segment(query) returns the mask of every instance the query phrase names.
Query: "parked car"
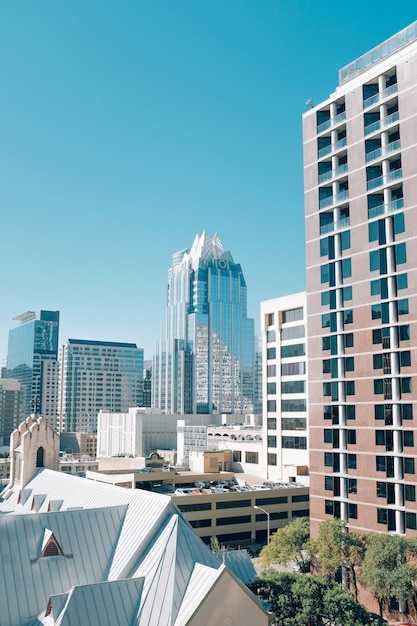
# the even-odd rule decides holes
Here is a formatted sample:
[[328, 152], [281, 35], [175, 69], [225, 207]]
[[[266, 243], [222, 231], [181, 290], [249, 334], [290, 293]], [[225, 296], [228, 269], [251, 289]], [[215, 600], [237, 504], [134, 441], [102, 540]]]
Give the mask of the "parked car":
[[256, 484], [252, 486], [253, 491], [254, 490], [269, 490], [270, 488], [262, 484]]
[[174, 491], [174, 495], [182, 496], [189, 495], [201, 495], [201, 491], [197, 489], [193, 488], [178, 488]]
[[212, 493], [229, 493], [230, 489], [228, 486], [224, 485], [220, 485], [212, 487], [211, 488]]

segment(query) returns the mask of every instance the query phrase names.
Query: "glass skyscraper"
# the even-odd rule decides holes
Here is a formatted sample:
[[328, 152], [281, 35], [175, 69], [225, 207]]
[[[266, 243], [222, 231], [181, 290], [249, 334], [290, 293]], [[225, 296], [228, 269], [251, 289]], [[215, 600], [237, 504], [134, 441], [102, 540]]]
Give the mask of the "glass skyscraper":
[[20, 381], [23, 396], [22, 413], [19, 417], [20, 422], [33, 412], [36, 405], [37, 412], [42, 413], [54, 428], [57, 415], [57, 387], [58, 379], [56, 366], [57, 362], [59, 323], [59, 312], [42, 310], [37, 312], [29, 311], [13, 318], [21, 322], [19, 326], [9, 331], [7, 366], [7, 378], [12, 378]]
[[241, 266], [234, 261], [230, 252], [224, 250], [221, 240], [216, 233], [212, 239], [205, 231], [201, 236], [197, 235], [191, 248], [182, 250], [172, 255], [172, 267], [168, 271], [168, 284], [166, 321], [162, 324], [160, 341], [154, 361], [152, 406], [168, 413], [249, 413], [253, 411], [254, 375], [254, 321], [247, 317], [247, 289]]

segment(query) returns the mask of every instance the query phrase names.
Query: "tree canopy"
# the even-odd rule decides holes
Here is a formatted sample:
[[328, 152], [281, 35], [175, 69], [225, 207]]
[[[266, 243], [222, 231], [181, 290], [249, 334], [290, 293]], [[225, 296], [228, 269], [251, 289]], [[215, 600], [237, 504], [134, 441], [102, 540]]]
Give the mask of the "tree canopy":
[[309, 521], [305, 518], [296, 518], [294, 521], [277, 530], [270, 538], [270, 543], [263, 548], [260, 554], [260, 561], [263, 568], [275, 563], [285, 566], [294, 561], [303, 571], [309, 559], [305, 552], [305, 548], [309, 538]]
[[369, 619], [369, 614], [361, 605], [356, 602], [350, 592], [336, 583], [321, 576], [277, 572], [273, 569], [264, 570], [252, 588], [259, 597], [270, 604], [271, 610], [274, 614], [276, 626], [322, 626], [327, 623], [333, 626], [356, 626], [373, 623]]
[[397, 535], [370, 533], [365, 537], [366, 545], [366, 551], [363, 559], [361, 581], [371, 592], [379, 603], [381, 616], [391, 597], [408, 601], [412, 599], [415, 593], [414, 584], [417, 577], [417, 567], [410, 562], [410, 557], [417, 555], [417, 541], [413, 538], [408, 538]]

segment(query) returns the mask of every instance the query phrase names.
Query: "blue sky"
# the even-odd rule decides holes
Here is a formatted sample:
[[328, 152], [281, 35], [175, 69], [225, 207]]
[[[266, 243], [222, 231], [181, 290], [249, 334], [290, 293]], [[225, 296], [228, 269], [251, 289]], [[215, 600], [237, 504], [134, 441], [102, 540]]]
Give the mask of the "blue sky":
[[417, 19], [415, 0], [392, 3], [371, 0], [342, 3], [299, 0], [75, 0], [2, 0], [0, 7], [0, 181], [2, 284], [0, 307], [0, 357], [7, 354], [8, 330], [16, 325], [12, 318], [28, 310], [51, 309], [61, 311], [60, 344], [71, 338], [136, 342], [151, 359], [165, 312], [167, 273], [173, 252], [191, 246], [197, 232], [219, 233], [224, 246], [242, 266], [248, 289], [248, 310], [258, 329], [260, 301], [305, 289], [301, 118], [310, 97], [316, 105], [336, 89], [338, 69]]

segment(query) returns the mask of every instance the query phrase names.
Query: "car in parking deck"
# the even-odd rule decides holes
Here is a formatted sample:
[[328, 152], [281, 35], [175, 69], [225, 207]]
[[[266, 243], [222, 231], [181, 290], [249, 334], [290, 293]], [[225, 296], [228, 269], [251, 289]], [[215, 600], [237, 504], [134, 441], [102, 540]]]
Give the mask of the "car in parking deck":
[[270, 488], [262, 484], [254, 484], [256, 485], [252, 485], [252, 490], [269, 490]]
[[214, 493], [229, 493], [230, 491], [230, 490], [229, 486], [225, 485], [219, 485], [211, 487], [211, 492]]
[[201, 495], [201, 491], [197, 489], [193, 488], [178, 488], [174, 490], [174, 495], [180, 496], [197, 495]]

